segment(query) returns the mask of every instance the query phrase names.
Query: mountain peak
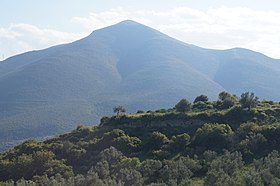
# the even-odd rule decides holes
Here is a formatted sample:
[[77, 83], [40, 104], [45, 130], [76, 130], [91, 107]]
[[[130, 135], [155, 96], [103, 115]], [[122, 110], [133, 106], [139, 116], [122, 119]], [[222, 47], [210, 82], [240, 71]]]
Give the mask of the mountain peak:
[[[88, 42], [92, 42], [92, 41], [97, 38], [108, 41], [109, 39], [113, 37], [118, 39], [119, 40], [124, 40], [120, 43], [122, 43], [127, 40], [132, 40], [137, 43], [136, 39], [137, 40], [142, 42], [142, 40], [138, 38], [146, 39], [147, 40], [159, 35], [163, 34], [162, 33], [149, 27], [145, 25], [132, 20], [125, 20], [116, 24], [96, 30], [92, 32], [89, 36], [81, 40]], [[127, 44], [131, 45], [132, 44], [128, 42]], [[115, 46], [118, 47], [120, 46]]]
[[118, 25], [125, 25], [132, 26], [139, 25], [143, 25], [135, 21], [131, 20], [125, 20], [120, 22], [119, 21]]
[[[138, 29], [140, 28], [145, 29], [152, 30], [151, 28], [147, 26], [132, 20], [125, 20], [110, 26], [102, 28], [98, 30], [93, 31], [90, 35], [90, 38], [96, 34], [98, 32], [99, 34], [101, 30], [101, 33], [104, 33], [105, 30], [105, 33], [109, 31], [110, 32], [118, 33], [122, 33], [126, 30], [130, 30], [130, 32], [132, 28], [134, 30], [131, 32], [135, 32], [135, 29], [139, 30]], [[139, 35], [139, 32], [138, 33]]]

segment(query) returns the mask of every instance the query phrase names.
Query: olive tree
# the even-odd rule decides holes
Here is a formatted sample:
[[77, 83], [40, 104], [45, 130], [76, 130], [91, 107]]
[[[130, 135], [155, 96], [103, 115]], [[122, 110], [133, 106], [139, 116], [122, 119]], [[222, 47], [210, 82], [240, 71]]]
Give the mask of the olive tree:
[[181, 99], [175, 106], [176, 111], [179, 112], [184, 113], [190, 110], [191, 108], [191, 104], [188, 100], [184, 99]]

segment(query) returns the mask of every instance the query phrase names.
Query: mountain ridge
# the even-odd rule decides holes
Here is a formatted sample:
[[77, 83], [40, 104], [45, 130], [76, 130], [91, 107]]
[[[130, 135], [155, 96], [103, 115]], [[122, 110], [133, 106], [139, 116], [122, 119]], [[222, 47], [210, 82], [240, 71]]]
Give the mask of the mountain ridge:
[[124, 21], [114, 25], [94, 31], [87, 37], [67, 44], [58, 45], [41, 50], [24, 53], [7, 59], [0, 63], [0, 88], [5, 91], [0, 91], [0, 126], [2, 130], [0, 134], [0, 142], [5, 141], [47, 136], [71, 130], [75, 126], [81, 123], [89, 125], [95, 123], [103, 116], [111, 114], [111, 109], [117, 105], [124, 105], [129, 112], [134, 112], [139, 108], [146, 110], [169, 107], [182, 98], [193, 100], [198, 94], [206, 94], [209, 98], [214, 99], [218, 93], [225, 90], [238, 95], [246, 91], [251, 91], [262, 98], [276, 100], [280, 100], [278, 93], [280, 89], [280, 60], [270, 58], [264, 55], [245, 49], [214, 50], [202, 48], [179, 41], [151, 28], [133, 21]]

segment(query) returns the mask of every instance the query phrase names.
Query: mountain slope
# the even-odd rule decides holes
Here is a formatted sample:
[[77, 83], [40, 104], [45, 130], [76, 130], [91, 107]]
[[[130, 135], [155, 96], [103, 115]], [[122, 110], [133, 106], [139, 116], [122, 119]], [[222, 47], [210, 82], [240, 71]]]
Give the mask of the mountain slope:
[[280, 100], [279, 74], [280, 69], [279, 60], [275, 60], [255, 52], [243, 49], [219, 50], [204, 49], [178, 41], [153, 29], [132, 21], [125, 21], [118, 24], [95, 31], [87, 37], [72, 43], [56, 46], [43, 50], [29, 52], [12, 57], [0, 63], [0, 125], [1, 129], [0, 136], [0, 142], [9, 142], [34, 137], [42, 137], [59, 133], [72, 128], [78, 124], [95, 124], [101, 116], [110, 114], [113, 106], [120, 104], [125, 106], [130, 113], [141, 107], [146, 110], [173, 106], [181, 97], [193, 100], [196, 95], [205, 94], [214, 99], [218, 93], [225, 90], [238, 94], [245, 91], [253, 91], [262, 98], [270, 98], [276, 100]]

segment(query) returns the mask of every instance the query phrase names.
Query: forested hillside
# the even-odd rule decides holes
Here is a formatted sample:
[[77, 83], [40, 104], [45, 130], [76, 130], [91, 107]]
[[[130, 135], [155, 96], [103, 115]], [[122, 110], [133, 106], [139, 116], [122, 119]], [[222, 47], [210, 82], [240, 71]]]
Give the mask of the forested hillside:
[[234, 186], [248, 185], [252, 186], [267, 185], [280, 185], [280, 103], [271, 101], [260, 100], [252, 93], [243, 93], [240, 97], [224, 92], [220, 92], [218, 101], [209, 101], [206, 95], [197, 96], [193, 103], [185, 99], [180, 100], [173, 108], [150, 111], [139, 110], [136, 114], [126, 114], [124, 108], [120, 106], [115, 108], [116, 115], [112, 117], [102, 117], [99, 126], [80, 126], [71, 132], [43, 141], [29, 140], [0, 155], [0, 185], [47, 185], [77, 185], [81, 186], [94, 185], [123, 185], [127, 186], [136, 185], [164, 186], [169, 185], [193, 185], [220, 186], [229, 185]]

